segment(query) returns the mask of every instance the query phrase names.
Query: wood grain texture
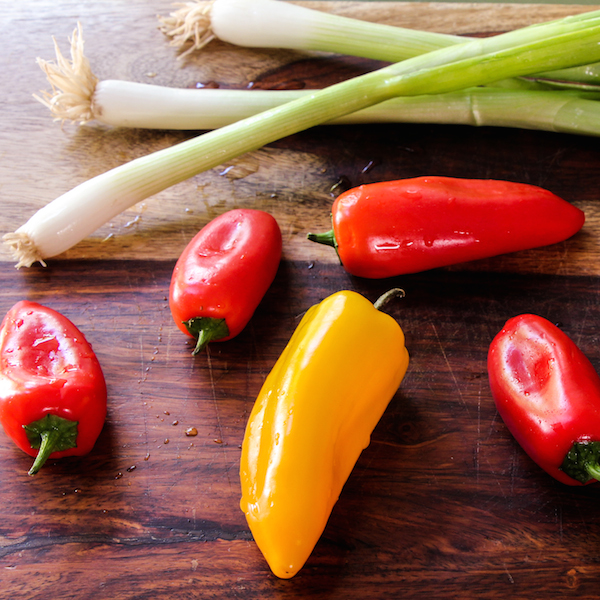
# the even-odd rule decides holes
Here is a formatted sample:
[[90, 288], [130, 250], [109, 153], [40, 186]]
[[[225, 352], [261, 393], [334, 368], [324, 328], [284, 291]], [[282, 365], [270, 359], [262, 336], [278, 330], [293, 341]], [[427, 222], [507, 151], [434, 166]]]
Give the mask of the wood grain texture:
[[[191, 179], [134, 208], [44, 268], [15, 270], [5, 250], [0, 251], [0, 315], [24, 297], [61, 310], [85, 333], [98, 355], [109, 385], [108, 421], [91, 455], [48, 463], [35, 479], [26, 475], [31, 459], [0, 434], [0, 598], [13, 600], [66, 599], [124, 600], [210, 598], [278, 599], [597, 598], [600, 542], [599, 486], [566, 488], [539, 470], [518, 447], [497, 415], [489, 392], [485, 360], [490, 341], [510, 316], [533, 311], [561, 325], [600, 370], [598, 139], [527, 131], [449, 126], [389, 125], [318, 128], [287, 138], [240, 159], [231, 170], [220, 168]], [[324, 534], [305, 568], [291, 581], [280, 581], [270, 574], [239, 509], [239, 455], [246, 419], [261, 385], [306, 309], [339, 289], [353, 289], [373, 300], [396, 284], [408, 294], [389, 309], [405, 330], [411, 361], [409, 371], [347, 483]], [[0, 91], [0, 201], [3, 230], [12, 230], [43, 204], [85, 179], [132, 158], [179, 141], [196, 133], [115, 130], [94, 124], [78, 127], [55, 123], [31, 94], [47, 86], [34, 59], [53, 57], [52, 36], [64, 47], [78, 20], [83, 24], [87, 54], [98, 76], [185, 87], [211, 82], [227, 87], [321, 86], [377, 66], [371, 62], [324, 55], [233, 48], [217, 42], [182, 64], [157, 30], [155, 16], [171, 9], [157, 0], [47, 1], [4, 3], [0, 55], [5, 84]], [[545, 186], [587, 211], [587, 223], [580, 235], [555, 246], [385, 281], [362, 280], [345, 274], [331, 250], [306, 242], [306, 231], [328, 229], [331, 187], [342, 178], [351, 184], [427, 174], [502, 178]], [[210, 219], [233, 206], [254, 206], [274, 212], [284, 232], [284, 258], [275, 281], [248, 327], [236, 338], [192, 358], [190, 343], [173, 324], [166, 299], [174, 261], [194, 233]], [[313, 7], [376, 21], [460, 34], [488, 34], [593, 8], [578, 6], [306, 2]]]

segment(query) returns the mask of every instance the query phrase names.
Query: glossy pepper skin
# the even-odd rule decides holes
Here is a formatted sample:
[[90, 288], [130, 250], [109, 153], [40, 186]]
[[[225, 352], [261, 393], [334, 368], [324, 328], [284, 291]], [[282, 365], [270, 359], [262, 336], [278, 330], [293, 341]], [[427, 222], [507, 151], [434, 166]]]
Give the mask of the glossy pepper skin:
[[93, 447], [104, 424], [107, 408], [107, 390], [104, 376], [96, 356], [84, 336], [70, 320], [52, 309], [30, 301], [20, 301], [9, 310], [0, 326], [0, 421], [6, 433], [18, 447], [36, 459], [29, 473], [35, 474], [46, 459], [87, 454]]
[[322, 534], [334, 505], [362, 450], [368, 446], [372, 432], [403, 379], [409, 360], [401, 328], [392, 317], [378, 310], [362, 295], [349, 291], [342, 291], [330, 296], [307, 311], [262, 387], [250, 416], [243, 441], [240, 470], [242, 493], [241, 506], [256, 542], [274, 574], [281, 578], [291, 578], [301, 569]]
[[512, 434], [530, 457], [544, 470], [561, 482], [570, 485], [580, 485], [600, 478], [598, 459], [600, 453], [600, 378], [589, 360], [564, 332], [543, 317], [524, 313], [509, 320], [491, 343], [488, 355], [488, 371], [491, 390], [499, 413]]
[[309, 234], [309, 239], [334, 246], [345, 269], [351, 274], [366, 278], [383, 278], [412, 273], [555, 243], [565, 240], [581, 229], [585, 218], [582, 211], [548, 191], [535, 186], [505, 181], [464, 179], [431, 176], [361, 185], [338, 196], [332, 207], [333, 230], [324, 234]]
[[199, 353], [210, 341], [225, 341], [238, 335], [246, 326], [274, 279], [280, 262], [282, 247], [281, 231], [274, 217], [264, 211], [249, 209], [237, 209], [226, 212], [213, 220], [200, 230], [183, 251], [177, 262], [171, 279], [169, 303], [173, 317], [179, 329], [197, 340], [194, 354]]

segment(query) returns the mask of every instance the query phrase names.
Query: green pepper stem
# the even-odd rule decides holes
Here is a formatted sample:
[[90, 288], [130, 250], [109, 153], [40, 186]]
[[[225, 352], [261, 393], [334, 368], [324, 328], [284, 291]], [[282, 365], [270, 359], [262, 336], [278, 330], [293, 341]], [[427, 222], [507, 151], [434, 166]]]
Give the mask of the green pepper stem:
[[61, 438], [61, 433], [57, 430], [49, 430], [41, 433], [41, 443], [40, 448], [32, 466], [28, 472], [29, 475], [35, 475], [42, 467], [50, 455], [54, 452], [57, 441]]
[[600, 481], [600, 465], [596, 462], [592, 463], [586, 463], [584, 466], [586, 470], [590, 476], [592, 478]]
[[307, 238], [311, 241], [322, 244], [331, 246], [337, 249], [337, 242], [334, 233], [333, 229], [326, 232], [320, 233], [308, 233]]
[[30, 444], [33, 449], [39, 449], [36, 457], [32, 466], [28, 472], [29, 475], [35, 475], [41, 468], [52, 453], [58, 451], [68, 450], [77, 446], [78, 422], [66, 419], [53, 414], [48, 414], [39, 420], [23, 426]]
[[196, 338], [197, 342], [192, 355], [196, 355], [200, 352], [207, 346], [209, 342], [225, 338], [230, 334], [229, 329], [224, 318], [199, 317], [195, 317], [183, 322], [191, 336]]
[[405, 294], [404, 290], [400, 288], [392, 288], [383, 294], [374, 302], [374, 306], [377, 310], [381, 310], [392, 298], [404, 298]]
[[575, 442], [565, 457], [560, 469], [574, 479], [584, 484], [593, 479], [600, 481], [600, 441], [585, 441], [583, 442]]

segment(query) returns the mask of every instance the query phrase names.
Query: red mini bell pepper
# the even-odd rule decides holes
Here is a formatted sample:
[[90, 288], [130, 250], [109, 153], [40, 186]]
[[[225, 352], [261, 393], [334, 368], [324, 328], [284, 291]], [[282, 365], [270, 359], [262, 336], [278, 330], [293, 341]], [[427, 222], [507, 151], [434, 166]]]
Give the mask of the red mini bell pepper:
[[198, 354], [210, 341], [225, 341], [238, 335], [246, 326], [274, 279], [281, 259], [282, 243], [281, 231], [276, 221], [270, 214], [263, 211], [250, 209], [236, 209], [224, 213], [203, 227], [184, 250], [177, 262], [171, 279], [169, 303], [175, 323], [185, 333], [198, 340], [193, 354]]
[[344, 192], [335, 200], [332, 210], [333, 230], [322, 234], [308, 234], [310, 240], [334, 246], [345, 269], [353, 275], [368, 278], [382, 278], [421, 271], [556, 243], [566, 239], [581, 229], [585, 217], [582, 211], [548, 191], [532, 185], [504, 181], [463, 179], [444, 177], [419, 177], [411, 179], [367, 184]]
[[491, 343], [488, 356], [488, 371], [491, 390], [499, 413], [511, 433], [531, 458], [543, 469], [558, 480], [568, 485], [580, 485], [600, 479], [600, 378], [589, 360], [564, 332], [543, 317], [524, 313], [509, 320]]
[[0, 326], [0, 421], [6, 433], [23, 451], [36, 458], [28, 474], [34, 475], [47, 459], [86, 454], [92, 449], [104, 424], [107, 408], [107, 388], [99, 362], [91, 347], [77, 327], [67, 318], [54, 310], [33, 302], [20, 301], [9, 310]]

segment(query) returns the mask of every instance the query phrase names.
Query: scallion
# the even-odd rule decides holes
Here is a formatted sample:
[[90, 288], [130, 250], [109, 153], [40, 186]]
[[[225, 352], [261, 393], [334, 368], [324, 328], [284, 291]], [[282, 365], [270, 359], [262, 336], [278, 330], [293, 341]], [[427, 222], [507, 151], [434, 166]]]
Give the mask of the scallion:
[[11, 246], [20, 266], [27, 266], [64, 252], [128, 207], [179, 182], [278, 139], [395, 97], [449, 92], [508, 78], [544, 71], [567, 68], [600, 60], [600, 11], [595, 11], [433, 51], [332, 86], [171, 147], [134, 160], [85, 182], [46, 205], [15, 232], [4, 236], [5, 242]]
[[[600, 92], [545, 91], [523, 88], [475, 87], [454, 92], [394, 98], [333, 120], [327, 124], [412, 123], [458, 124], [478, 126], [494, 126], [533, 129], [594, 136], [600, 136]], [[104, 80], [97, 83], [94, 93], [87, 103], [82, 102], [83, 94], [68, 93], [67, 99], [76, 98], [76, 104], [43, 100], [59, 119], [73, 119], [82, 123], [94, 119], [106, 125], [125, 127], [179, 130], [207, 130], [216, 129], [311, 94], [312, 90], [291, 90], [181, 89], [117, 80]]]
[[[312, 90], [277, 90], [181, 89], [120, 80], [99, 80], [93, 73], [84, 53], [81, 26], [77, 27], [70, 41], [71, 60], [65, 59], [55, 41], [56, 63], [37, 59], [51, 85], [51, 91], [35, 97], [48, 107], [57, 120], [84, 123], [94, 120], [107, 125], [134, 128], [183, 130], [206, 130], [215, 129], [310, 94]], [[555, 113], [577, 115], [571, 108], [577, 106], [578, 126], [571, 130], [581, 134], [598, 135], [597, 113], [599, 107], [590, 100], [600, 99], [600, 89], [596, 86], [572, 85], [580, 100], [575, 103], [573, 95], [549, 94], [541, 92], [554, 87], [520, 78], [496, 82], [489, 87], [465, 90], [448, 94], [395, 98], [333, 121], [346, 124], [388, 122], [458, 123], [476, 125], [494, 125], [535, 129], [556, 130]], [[513, 105], [519, 105], [523, 110], [513, 111]]]
[[[317, 10], [280, 0], [213, 0], [209, 2], [189, 1], [166, 17], [160, 17], [161, 29], [171, 40], [171, 44], [181, 50], [181, 58], [203, 47], [215, 38], [225, 42], [244, 47], [292, 49], [310, 51], [332, 52], [391, 62], [397, 62], [420, 54], [466, 41], [472, 38], [374, 23]], [[542, 76], [555, 81], [562, 80], [586, 83], [600, 83], [600, 64], [582, 68], [572, 68], [556, 77], [551, 73], [546, 73]]]
[[465, 41], [461, 36], [432, 33], [368, 22], [320, 11], [278, 0], [215, 0], [211, 2], [187, 2], [169, 16], [160, 18], [162, 31], [172, 39], [172, 45], [178, 48], [188, 47], [181, 56], [203, 47], [215, 38], [235, 45], [249, 47], [327, 51], [386, 61], [395, 62], [430, 51]]

